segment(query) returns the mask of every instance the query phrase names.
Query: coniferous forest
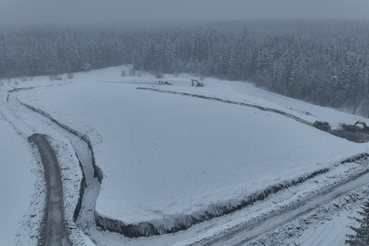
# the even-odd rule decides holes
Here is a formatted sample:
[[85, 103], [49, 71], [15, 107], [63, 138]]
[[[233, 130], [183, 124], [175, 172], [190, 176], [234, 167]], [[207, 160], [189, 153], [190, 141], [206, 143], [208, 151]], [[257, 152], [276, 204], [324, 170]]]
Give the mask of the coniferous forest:
[[259, 87], [291, 97], [324, 106], [332, 107], [369, 117], [369, 21], [347, 20], [246, 20], [244, 21], [191, 22], [120, 24], [113, 27], [63, 28], [4, 28], [0, 30], [0, 79], [19, 77], [30, 77], [40, 75], [54, 75], [127, 64], [133, 64], [133, 70], [143, 70], [151, 72], [160, 77], [164, 72], [173, 74], [185, 72], [202, 77], [213, 77], [230, 80], [248, 81]]

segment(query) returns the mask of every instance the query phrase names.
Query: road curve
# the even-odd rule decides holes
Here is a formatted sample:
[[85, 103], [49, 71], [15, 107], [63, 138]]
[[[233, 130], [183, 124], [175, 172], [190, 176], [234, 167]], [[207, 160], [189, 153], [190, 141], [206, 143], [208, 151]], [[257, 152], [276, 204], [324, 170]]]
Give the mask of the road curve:
[[64, 216], [63, 189], [60, 172], [60, 168], [56, 156], [55, 152], [52, 148], [45, 135], [39, 134], [34, 134], [28, 138], [28, 141], [36, 145], [39, 151], [45, 171], [45, 178], [47, 190], [46, 195], [46, 202], [44, 218], [41, 227], [41, 237], [39, 240], [39, 245], [46, 246], [71, 246], [68, 236], [68, 231], [65, 223]]

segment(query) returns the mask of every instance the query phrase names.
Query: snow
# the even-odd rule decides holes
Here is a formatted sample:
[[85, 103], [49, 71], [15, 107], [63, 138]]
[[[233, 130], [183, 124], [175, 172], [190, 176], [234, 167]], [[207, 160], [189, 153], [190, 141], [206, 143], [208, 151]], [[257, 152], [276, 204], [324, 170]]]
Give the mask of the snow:
[[[79, 165], [79, 162], [72, 146], [68, 140], [58, 135], [58, 139], [54, 139], [50, 138], [49, 139], [53, 148], [56, 152], [57, 157], [61, 172], [61, 176], [63, 184], [64, 206], [64, 215], [67, 226], [72, 230], [69, 236], [72, 245], [83, 245], [85, 241], [84, 237], [78, 229], [73, 220], [73, 216], [76, 206], [78, 202], [80, 187], [82, 176], [82, 171]], [[64, 139], [63, 143], [60, 139]]]
[[[190, 74], [181, 74], [177, 77], [166, 75], [161, 80], [170, 82], [172, 86], [158, 85], [158, 79], [148, 73], [138, 77], [120, 77], [121, 66], [84, 73], [76, 73], [73, 80], [49, 81], [47, 77], [36, 77], [31, 81], [19, 82], [18, 87], [36, 87], [33, 89], [14, 93], [21, 101], [43, 110], [62, 123], [88, 136], [92, 140], [97, 165], [102, 169], [104, 177], [95, 210], [101, 215], [129, 223], [147, 222], [171, 224], [173, 219], [184, 215], [202, 213], [214, 204], [236, 204], [244, 198], [269, 186], [286, 182], [324, 168], [331, 168], [330, 176], [318, 177], [315, 183], [306, 183], [283, 192], [242, 211], [196, 225], [185, 232], [145, 239], [131, 240], [118, 235], [100, 231], [94, 239], [109, 245], [170, 245], [174, 243], [185, 245], [188, 238], [202, 238], [214, 235], [227, 227], [236, 227], [250, 218], [264, 214], [263, 205], [271, 213], [279, 207], [315, 192], [329, 183], [365, 168], [352, 164], [338, 165], [341, 161], [368, 151], [368, 145], [350, 142], [278, 114], [243, 106], [179, 95], [135, 89], [141, 87], [196, 94], [277, 109], [294, 115], [312, 123], [316, 120], [327, 121], [335, 128], [341, 123], [352, 124], [358, 120], [367, 121], [364, 118], [309, 104], [264, 91], [244, 82], [222, 81], [210, 78], [203, 79], [205, 87], [201, 88], [191, 87]], [[58, 146], [58, 158], [64, 168], [63, 178], [67, 211], [67, 223], [71, 226], [71, 213], [76, 203], [81, 175], [73, 148], [68, 139], [57, 132], [54, 127], [16, 105], [7, 106], [6, 91], [16, 86], [10, 82], [0, 88], [0, 133], [4, 140], [0, 144], [1, 181], [2, 197], [15, 197], [0, 200], [1, 209], [0, 218], [10, 223], [0, 229], [0, 245], [13, 245], [16, 236], [20, 245], [35, 245], [44, 189], [40, 165], [37, 155], [27, 142], [26, 137], [35, 132], [49, 135], [54, 147]], [[297, 240], [303, 245], [322, 245], [324, 234], [329, 232], [341, 244], [347, 229], [343, 227], [353, 222], [346, 217], [353, 213], [345, 210], [322, 225], [318, 223], [313, 227], [305, 230]], [[71, 236], [75, 245], [95, 245], [90, 239], [76, 228]], [[3, 207], [18, 209], [10, 214]], [[10, 192], [2, 187], [12, 187]]]
[[330, 220], [322, 222], [320, 226], [315, 226], [310, 229], [305, 231], [299, 238], [299, 245], [304, 246], [313, 246], [328, 245], [345, 246], [344, 241], [347, 240], [346, 234], [355, 234], [349, 227], [350, 226], [359, 227], [360, 225], [354, 220], [347, 220], [348, 217], [358, 216], [355, 209], [346, 210], [342, 211], [339, 215], [334, 217]]
[[359, 223], [351, 217], [360, 217], [356, 211], [362, 211], [361, 205], [362, 203], [368, 195], [368, 184], [364, 184], [363, 186], [348, 193], [344, 196], [336, 199], [331, 202], [324, 205], [286, 224], [277, 226], [274, 230], [268, 232], [243, 245], [289, 245], [310, 246], [331, 245], [344, 246], [347, 239], [346, 234], [355, 234], [355, 232], [349, 228], [349, 226], [360, 227]]
[[32, 196], [35, 191], [35, 187], [33, 185], [36, 181], [36, 177], [34, 173], [36, 164], [35, 159], [28, 143], [27, 140], [20, 136], [4, 117], [0, 113], [0, 134], [2, 141], [0, 141], [0, 188], [1, 192], [0, 207], [0, 235], [0, 245], [6, 245], [10, 246], [16, 244], [16, 233], [19, 227], [19, 222], [28, 218], [24, 218], [29, 208]]
[[[170, 78], [171, 86], [159, 86], [156, 79], [148, 77], [136, 82], [130, 78], [117, 76], [104, 83], [98, 78], [105, 77], [103, 73], [110, 74], [114, 68], [96, 72], [96, 77], [90, 74], [87, 79], [78, 79], [77, 75], [72, 83], [57, 87], [46, 87], [18, 93], [21, 101], [45, 111], [60, 122], [88, 135], [93, 142], [97, 165], [102, 169], [104, 176], [96, 207], [99, 214], [128, 223], [151, 222], [205, 211], [212, 204], [234, 204], [246, 197], [269, 186], [281, 183], [326, 168], [330, 168], [346, 158], [367, 151], [366, 145], [361, 145], [341, 139], [281, 115], [246, 107], [201, 99], [142, 90], [137, 90], [137, 86], [205, 95], [245, 102], [286, 111], [313, 122], [317, 119], [326, 116], [328, 121], [336, 117], [339, 122], [355, 122], [358, 117], [337, 112], [333, 110], [310, 105], [260, 90], [246, 83], [228, 82], [206, 79], [204, 88], [195, 88], [185, 83], [187, 78]], [[117, 68], [115, 74], [119, 74]]]
[[[67, 139], [46, 126], [38, 119], [24, 113], [9, 105], [8, 101], [7, 92], [14, 88], [11, 82], [7, 85], [0, 86], [0, 132], [3, 141], [0, 142], [0, 161], [1, 165], [0, 180], [1, 195], [6, 198], [0, 200], [0, 218], [3, 223], [0, 224], [0, 245], [37, 245], [40, 236], [39, 231], [40, 225], [43, 219], [43, 212], [45, 200], [45, 193], [46, 189], [43, 174], [43, 168], [37, 148], [29, 143], [27, 138], [35, 132], [47, 134], [54, 145], [61, 168], [63, 183], [65, 211], [64, 212], [66, 219], [67, 225], [73, 225], [73, 215], [78, 199], [82, 173], [73, 148]], [[79, 230], [73, 230], [70, 234], [70, 239], [73, 245], [85, 245], [86, 243], [83, 236]], [[38, 82], [36, 84], [43, 86], [48, 82]]]

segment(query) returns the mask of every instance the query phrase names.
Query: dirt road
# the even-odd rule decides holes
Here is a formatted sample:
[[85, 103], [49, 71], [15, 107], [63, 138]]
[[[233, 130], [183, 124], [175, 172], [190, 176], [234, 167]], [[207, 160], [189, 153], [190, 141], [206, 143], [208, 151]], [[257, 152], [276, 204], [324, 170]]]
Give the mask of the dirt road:
[[68, 238], [68, 231], [65, 224], [64, 217], [63, 195], [63, 191], [59, 165], [54, 151], [48, 141], [46, 135], [34, 134], [27, 139], [31, 142], [36, 145], [39, 151], [45, 171], [45, 177], [47, 189], [45, 211], [41, 234], [41, 238], [39, 241], [39, 245], [50, 246], [70, 246], [71, 244]]

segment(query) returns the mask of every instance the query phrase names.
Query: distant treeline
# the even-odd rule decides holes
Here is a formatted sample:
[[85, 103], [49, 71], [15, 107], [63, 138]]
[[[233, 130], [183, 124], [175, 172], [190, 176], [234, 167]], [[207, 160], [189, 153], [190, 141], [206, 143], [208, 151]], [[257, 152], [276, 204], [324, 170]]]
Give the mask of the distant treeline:
[[353, 113], [369, 116], [369, 21], [308, 20], [252, 20], [248, 21], [232, 21], [177, 24], [147, 28], [138, 26], [134, 28], [65, 29], [22, 29], [0, 32], [0, 78], [23, 77], [42, 75], [54, 75], [132, 63], [134, 70], [150, 71], [160, 77], [162, 73], [174, 73], [187, 72], [203, 77], [209, 76], [223, 79], [249, 81], [260, 87], [288, 96], [321, 105], [349, 110]]

